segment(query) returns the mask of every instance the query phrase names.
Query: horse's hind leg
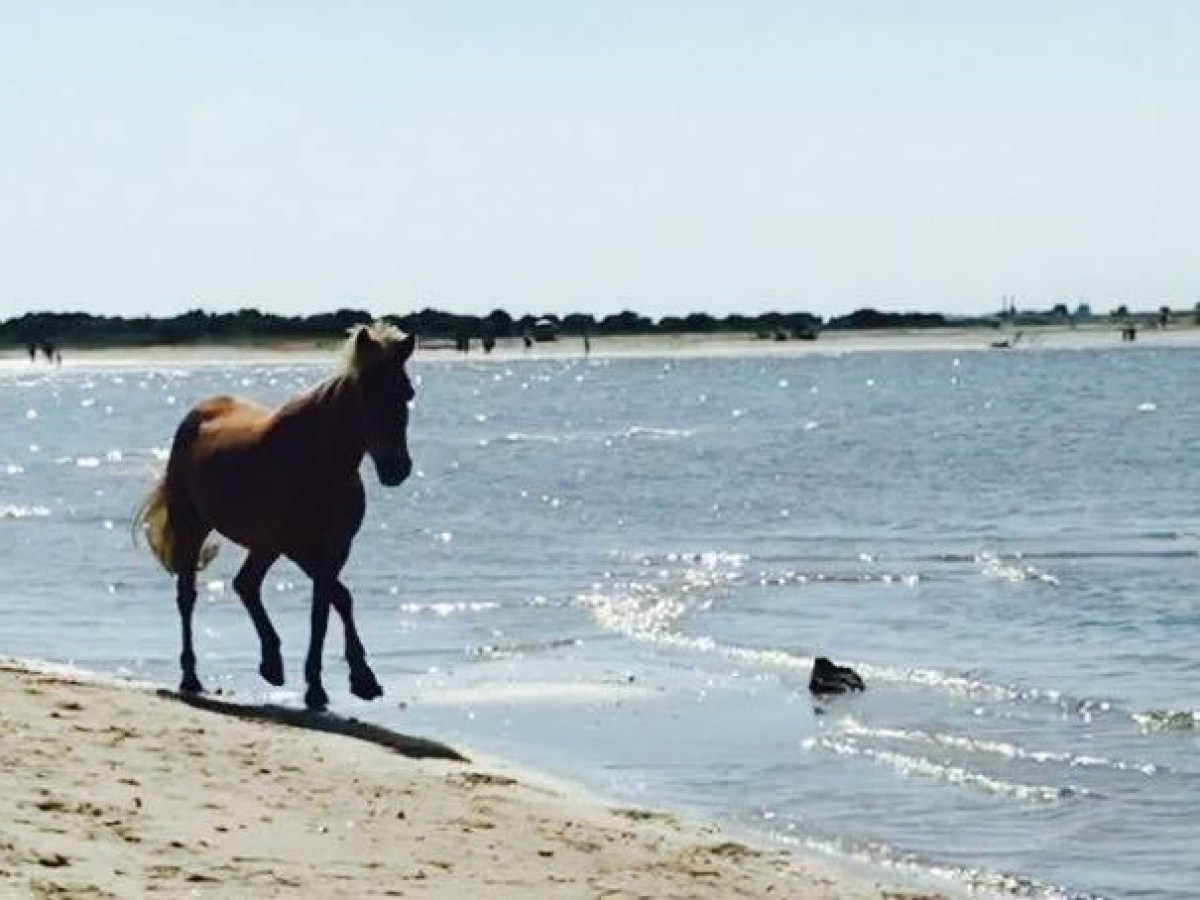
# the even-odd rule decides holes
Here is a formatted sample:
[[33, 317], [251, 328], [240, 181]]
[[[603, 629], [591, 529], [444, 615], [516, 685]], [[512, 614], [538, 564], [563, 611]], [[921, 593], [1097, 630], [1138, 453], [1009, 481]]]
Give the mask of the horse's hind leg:
[[261, 599], [261, 586], [266, 573], [278, 558], [278, 554], [260, 553], [251, 551], [233, 581], [233, 585], [252, 620], [261, 644], [260, 674], [270, 685], [279, 686], [284, 685], [284, 668], [280, 650], [281, 641], [266, 612]]
[[196, 674], [195, 667], [196, 660], [193, 646], [192, 619], [197, 594], [196, 587], [196, 564], [192, 563], [188, 568], [181, 567], [176, 580], [176, 600], [181, 621], [182, 635], [182, 649], [180, 657], [182, 676], [179, 689], [181, 693], [202, 693], [203, 687]]
[[193, 644], [192, 618], [197, 597], [196, 577], [204, 544], [210, 531], [187, 505], [174, 505], [170, 511], [170, 522], [174, 537], [174, 546], [171, 563], [176, 575], [176, 599], [181, 622], [182, 646], [180, 661], [182, 676], [179, 691], [183, 693], [200, 693], [204, 691], [195, 671], [196, 659]]
[[182, 639], [182, 649], [180, 659], [182, 674], [180, 689], [181, 693], [199, 693], [204, 690], [195, 672], [196, 659], [193, 646], [192, 618], [197, 596], [196, 578], [202, 546], [209, 530], [178, 515], [173, 515], [172, 519], [176, 532], [176, 544], [173, 562], [176, 573], [176, 600], [181, 621]]

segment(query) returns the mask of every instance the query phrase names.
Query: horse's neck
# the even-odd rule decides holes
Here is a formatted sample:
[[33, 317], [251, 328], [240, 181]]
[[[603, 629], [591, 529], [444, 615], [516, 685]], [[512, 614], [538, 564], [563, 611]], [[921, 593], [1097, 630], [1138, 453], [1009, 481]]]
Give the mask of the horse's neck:
[[362, 436], [362, 424], [346, 375], [338, 375], [323, 382], [287, 406], [287, 410], [301, 424], [309, 447], [316, 450], [321, 466], [331, 471], [357, 472], [365, 453], [365, 442]]

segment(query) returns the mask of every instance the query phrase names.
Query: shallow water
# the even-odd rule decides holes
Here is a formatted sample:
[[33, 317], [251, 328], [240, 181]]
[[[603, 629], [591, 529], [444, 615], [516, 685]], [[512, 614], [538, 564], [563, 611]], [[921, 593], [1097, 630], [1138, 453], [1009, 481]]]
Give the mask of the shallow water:
[[[768, 840], [910, 875], [941, 889], [1020, 897], [1194, 898], [1200, 879], [1194, 824], [1200, 820], [1200, 764], [1196, 582], [1200, 537], [1190, 452], [1200, 436], [1197, 351], [1124, 349], [1059, 352], [869, 353], [781, 358], [447, 361], [414, 364], [419, 393], [409, 437], [418, 472], [396, 491], [369, 482], [369, 515], [347, 571], [363, 635], [388, 697], [370, 706], [348, 697], [336, 625], [327, 646], [326, 684], [338, 709], [542, 767], [623, 800], [682, 809]], [[0, 567], [7, 582], [0, 610], [0, 652], [175, 682], [178, 623], [169, 583], [147, 555], [130, 550], [128, 521], [188, 404], [208, 394], [233, 391], [275, 402], [329, 374], [322, 364], [211, 365], [0, 370]], [[296, 702], [303, 685], [272, 692], [256, 678], [257, 641], [229, 583], [240, 556], [228, 545], [203, 579], [196, 626], [201, 674], [210, 687]], [[306, 643], [308, 586], [294, 568], [280, 564], [264, 589], [295, 679]], [[870, 685], [865, 694], [814, 707], [805, 688], [813, 656], [855, 665]]]

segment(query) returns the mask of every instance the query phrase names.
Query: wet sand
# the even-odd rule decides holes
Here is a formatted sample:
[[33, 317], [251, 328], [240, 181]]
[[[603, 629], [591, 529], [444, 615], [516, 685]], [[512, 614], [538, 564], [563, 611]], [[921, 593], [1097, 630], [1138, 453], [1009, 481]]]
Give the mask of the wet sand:
[[393, 735], [380, 743], [362, 732], [355, 737], [297, 727], [297, 721], [264, 721], [186, 705], [145, 687], [101, 683], [9, 662], [0, 665], [0, 896], [45, 898], [236, 897], [373, 898], [377, 897], [596, 898], [677, 898], [778, 897], [796, 900], [880, 900], [934, 896], [891, 890], [815, 868], [788, 855], [751, 849], [710, 828], [682, 822], [667, 814], [615, 808], [495, 764], [434, 758], [450, 748]]

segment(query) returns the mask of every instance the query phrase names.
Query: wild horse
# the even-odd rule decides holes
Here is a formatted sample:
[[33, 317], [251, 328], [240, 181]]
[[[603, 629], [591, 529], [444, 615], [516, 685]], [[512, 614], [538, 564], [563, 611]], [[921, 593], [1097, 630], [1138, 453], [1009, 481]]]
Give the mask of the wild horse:
[[358, 470], [365, 455], [370, 455], [382, 485], [399, 486], [411, 472], [412, 464], [407, 445], [408, 405], [415, 393], [404, 366], [414, 351], [415, 337], [379, 322], [353, 331], [342, 371], [275, 410], [232, 396], [211, 397], [189, 410], [176, 431], [164, 475], [148, 495], [134, 517], [134, 534], [142, 530], [155, 557], [176, 579], [176, 598], [182, 626], [181, 692], [196, 693], [203, 690], [195, 670], [192, 629], [197, 573], [215, 556], [217, 545], [208, 538], [214, 530], [249, 552], [232, 584], [252, 619], [261, 643], [260, 675], [273, 686], [285, 683], [280, 640], [262, 604], [261, 586], [268, 569], [282, 556], [294, 561], [313, 582], [310, 641], [305, 666], [307, 707], [325, 709], [329, 699], [321, 681], [322, 653], [331, 605], [342, 619], [352, 694], [369, 701], [384, 693], [368, 663], [353, 619], [351, 595], [339, 578], [365, 513], [365, 492]]

